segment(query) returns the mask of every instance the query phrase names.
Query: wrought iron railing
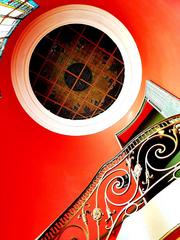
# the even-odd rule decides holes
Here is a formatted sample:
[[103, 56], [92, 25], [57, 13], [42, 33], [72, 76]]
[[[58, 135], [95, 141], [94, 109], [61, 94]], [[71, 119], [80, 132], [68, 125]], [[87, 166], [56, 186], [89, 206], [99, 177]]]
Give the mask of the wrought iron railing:
[[87, 187], [75, 201], [36, 239], [39, 240], [56, 240], [60, 239], [65, 240], [87, 240], [104, 239], [108, 240], [113, 233], [114, 229], [127, 217], [133, 212], [137, 211], [142, 207], [157, 193], [178, 177], [177, 174], [180, 169], [180, 160], [171, 167], [166, 167], [170, 160], [178, 153], [180, 146], [179, 142], [180, 130], [180, 115], [176, 115], [165, 120], [145, 130], [130, 141], [117, 156], [103, 165]]

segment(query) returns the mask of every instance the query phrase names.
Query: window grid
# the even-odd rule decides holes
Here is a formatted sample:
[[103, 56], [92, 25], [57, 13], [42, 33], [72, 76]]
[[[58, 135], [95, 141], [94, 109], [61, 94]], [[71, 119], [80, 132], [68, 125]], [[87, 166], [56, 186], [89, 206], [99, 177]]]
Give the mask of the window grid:
[[[30, 0], [0, 0], [0, 57], [1, 57], [6, 44], [8, 39], [16, 27], [21, 21], [21, 20], [31, 12], [39, 6], [33, 1], [32, 0], [28, 1]], [[8, 22], [9, 20], [9, 24]]]
[[[69, 57], [65, 60], [67, 61], [63, 61], [65, 62], [60, 66], [57, 67], [61, 67], [62, 71], [71, 59], [70, 55], [73, 55], [74, 54], [74, 50], [80, 38], [80, 33], [79, 36], [78, 35], [77, 39], [70, 50], [69, 55]], [[51, 89], [50, 90], [46, 99], [48, 99], [48, 98], [50, 95], [54, 86], [55, 86], [59, 78], [59, 74], [55, 81]], [[60, 106], [60, 108], [57, 113], [58, 114], [60, 112], [61, 108]], [[57, 37], [61, 34], [59, 33]], [[82, 33], [84, 30], [83, 28]], [[62, 104], [61, 106], [63, 105], [63, 102]]]
[[[85, 119], [93, 117], [103, 112], [115, 102], [122, 88], [124, 79], [124, 65], [122, 57], [116, 45], [112, 41], [110, 42], [106, 34], [96, 29], [93, 30], [97, 36], [96, 40], [88, 38], [86, 33], [89, 29], [92, 30], [92, 27], [78, 24], [71, 24], [55, 30], [45, 36], [37, 46], [32, 56], [30, 66], [30, 80], [34, 92], [41, 104], [57, 115], [65, 118], [76, 119]], [[93, 78], [93, 82], [88, 82], [84, 79], [82, 79], [81, 75], [87, 65], [92, 70]], [[67, 67], [76, 62], [84, 63], [84, 65], [80, 72], [77, 75], [67, 69]], [[68, 73], [70, 76], [75, 78], [75, 81], [70, 89], [64, 82], [64, 73]], [[78, 82], [85, 84], [89, 87], [82, 92], [74, 91], [74, 87]], [[40, 63], [39, 67], [33, 65], [33, 61], [37, 62], [40, 57]], [[67, 36], [63, 32], [69, 33], [71, 41], [70, 42]], [[45, 44], [47, 46], [43, 46], [43, 40]], [[106, 84], [106, 88], [101, 87]], [[98, 94], [102, 98], [97, 98]], [[97, 64], [95, 64], [95, 60], [97, 60]], [[115, 94], [111, 93], [115, 90]], [[54, 106], [51, 107], [51, 102]]]
[[[85, 82], [87, 82], [80, 78], [80, 77], [86, 65], [87, 66], [89, 62], [89, 61], [91, 58], [96, 48], [99, 44], [99, 43], [103, 37], [104, 35], [104, 33], [102, 33], [102, 34], [97, 44], [98, 45], [95, 45], [92, 51], [85, 64], [84, 65], [84, 66], [79, 74], [79, 75], [76, 76], [75, 74], [76, 80], [73, 85], [65, 99], [63, 103], [62, 103], [60, 108], [57, 114], [59, 114], [62, 108], [65, 104], [70, 94], [73, 90], [74, 87], [78, 81], [79, 80]], [[79, 108], [80, 108], [85, 100], [86, 99], [85, 97], [84, 101], [81, 101]], [[71, 74], [73, 77], [73, 75], [70, 71], [69, 74]], [[80, 36], [81, 37], [82, 37], [81, 33]], [[74, 114], [73, 119], [75, 116]], [[65, 70], [66, 72], [68, 71], [66, 70]], [[87, 95], [86, 96], [87, 98]]]

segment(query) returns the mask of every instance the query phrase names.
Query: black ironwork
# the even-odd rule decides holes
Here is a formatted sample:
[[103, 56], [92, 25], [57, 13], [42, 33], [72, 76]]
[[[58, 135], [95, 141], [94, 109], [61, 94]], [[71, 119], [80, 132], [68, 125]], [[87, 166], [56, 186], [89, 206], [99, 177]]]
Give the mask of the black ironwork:
[[[133, 212], [137, 211], [146, 204], [146, 202], [171, 182], [177, 178], [177, 174], [180, 169], [180, 161], [172, 166], [167, 168], [168, 162], [172, 159], [179, 150], [180, 146], [179, 142], [180, 128], [180, 115], [176, 115], [165, 120], [145, 130], [129, 142], [117, 156], [103, 165], [85, 190], [81, 194], [36, 240], [47, 240], [66, 239], [68, 231], [74, 235], [69, 239], [83, 239], [78, 235], [83, 233], [84, 239], [100, 239], [103, 234], [108, 240], [112, 233], [114, 228]], [[80, 232], [76, 235], [76, 229]]]

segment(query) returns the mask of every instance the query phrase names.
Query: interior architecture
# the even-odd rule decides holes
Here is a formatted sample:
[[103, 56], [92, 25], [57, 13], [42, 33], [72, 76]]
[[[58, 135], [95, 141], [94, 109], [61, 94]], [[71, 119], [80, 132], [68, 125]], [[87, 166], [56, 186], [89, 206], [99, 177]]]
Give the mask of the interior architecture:
[[179, 65], [180, 39], [180, 1], [114, 0], [110, 1], [80, 0], [0, 0], [0, 81], [1, 175], [1, 239], [35, 240], [133, 240], [180, 240], [179, 191], [180, 178], [180, 69]]

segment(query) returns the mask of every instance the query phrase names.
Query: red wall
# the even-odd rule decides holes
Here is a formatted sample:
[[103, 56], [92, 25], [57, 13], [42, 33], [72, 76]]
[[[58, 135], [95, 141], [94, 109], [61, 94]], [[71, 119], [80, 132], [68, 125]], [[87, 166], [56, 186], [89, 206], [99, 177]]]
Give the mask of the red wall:
[[[53, 0], [49, 1], [37, 0], [40, 7], [29, 16], [19, 25], [10, 38], [0, 63], [0, 87], [3, 97], [0, 101], [0, 125], [1, 141], [0, 145], [1, 171], [1, 225], [2, 229], [1, 234], [1, 239], [9, 239], [28, 240], [33, 239], [51, 223], [79, 194], [88, 183], [100, 166], [106, 161], [115, 155], [119, 150], [114, 134], [133, 119], [141, 105], [144, 93], [145, 80], [150, 79], [178, 97], [180, 96], [180, 86], [179, 82], [180, 70], [179, 64], [180, 40], [180, 36], [179, 32], [180, 26], [180, 0], [158, 0], [154, 1], [140, 0], [126, 1], [128, 0], [114, 0], [110, 1], [100, 0], [65, 0]], [[11, 78], [10, 65], [13, 48], [18, 37], [21, 32], [29, 22], [42, 13], [57, 6], [70, 3], [75, 3], [90, 4], [104, 9], [110, 12], [121, 20], [129, 30], [133, 36], [139, 49], [143, 66], [143, 82], [140, 94], [136, 102], [129, 113], [120, 121], [112, 127], [100, 133], [88, 136], [80, 137], [72, 137], [60, 135], [49, 131], [43, 128], [33, 121], [24, 111], [18, 102], [14, 93], [11, 82]]]

